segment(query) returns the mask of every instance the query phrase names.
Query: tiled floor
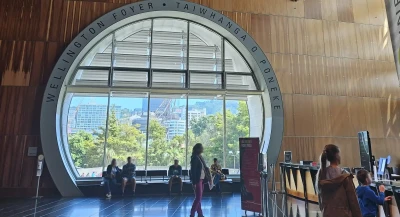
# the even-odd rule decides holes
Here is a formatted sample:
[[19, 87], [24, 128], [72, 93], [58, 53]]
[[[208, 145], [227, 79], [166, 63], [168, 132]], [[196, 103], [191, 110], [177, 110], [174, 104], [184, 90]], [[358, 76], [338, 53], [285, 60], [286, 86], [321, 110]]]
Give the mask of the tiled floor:
[[[37, 201], [32, 199], [9, 201], [0, 201], [0, 216], [4, 217], [35, 216], [74, 216], [78, 217], [103, 216], [155, 217], [188, 217], [193, 199], [193, 195], [183, 195], [185, 196], [144, 197], [138, 196], [134, 198], [130, 197], [122, 198], [113, 198], [109, 200], [100, 198], [67, 198], [53, 199], [45, 198]], [[245, 212], [241, 210], [240, 201], [240, 194], [223, 194], [222, 196], [210, 195], [205, 195], [202, 201], [203, 212], [206, 217], [236, 217], [245, 216]], [[284, 197], [280, 196], [277, 200], [277, 207], [271, 206], [270, 210], [277, 214], [274, 216], [305, 217], [311, 217], [322, 216], [316, 211], [318, 207], [314, 204], [307, 204], [303, 201], [298, 200], [288, 197]], [[249, 217], [254, 213], [248, 212]]]

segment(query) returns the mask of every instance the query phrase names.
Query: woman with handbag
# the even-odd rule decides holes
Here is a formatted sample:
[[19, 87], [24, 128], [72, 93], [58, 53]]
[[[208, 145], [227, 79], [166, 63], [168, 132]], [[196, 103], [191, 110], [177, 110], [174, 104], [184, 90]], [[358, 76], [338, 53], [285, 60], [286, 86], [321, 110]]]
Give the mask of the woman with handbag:
[[191, 167], [190, 179], [192, 183], [195, 194], [195, 198], [191, 209], [190, 217], [194, 217], [194, 216], [197, 211], [199, 217], [204, 217], [203, 214], [201, 206], [201, 202], [203, 191], [203, 186], [206, 182], [210, 183], [211, 179], [211, 175], [210, 171], [207, 167], [203, 158], [201, 155], [203, 152], [203, 147], [201, 143], [197, 143], [193, 148], [191, 159], [190, 163]]

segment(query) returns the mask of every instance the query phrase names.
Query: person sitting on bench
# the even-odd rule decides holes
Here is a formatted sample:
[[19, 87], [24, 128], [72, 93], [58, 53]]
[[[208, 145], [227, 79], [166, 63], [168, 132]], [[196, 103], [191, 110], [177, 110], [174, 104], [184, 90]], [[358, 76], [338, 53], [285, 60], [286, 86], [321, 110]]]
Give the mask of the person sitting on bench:
[[123, 166], [122, 173], [122, 195], [124, 195], [125, 189], [127, 183], [131, 183], [132, 185], [133, 196], [134, 194], [135, 196], [136, 185], [136, 181], [135, 177], [136, 173], [136, 168], [135, 164], [132, 163], [132, 161], [131, 157], [128, 157], [127, 160], [127, 164]]
[[212, 164], [210, 168], [211, 168], [211, 173], [213, 177], [213, 181], [214, 185], [216, 188], [216, 193], [221, 193], [220, 184], [220, 180], [223, 180], [225, 176], [222, 172], [222, 169], [220, 164], [219, 163], [217, 158], [214, 158], [214, 164]]
[[106, 175], [104, 178], [104, 187], [106, 192], [106, 196], [107, 198], [111, 198], [111, 187], [116, 185], [117, 181], [116, 182], [117, 173], [119, 173], [122, 171], [118, 168], [117, 164], [116, 159], [112, 159], [111, 163], [107, 168]]
[[183, 183], [181, 178], [182, 174], [182, 168], [179, 164], [179, 162], [176, 158], [176, 160], [174, 160], [174, 165], [169, 166], [168, 175], [170, 177], [169, 184], [169, 194], [171, 194], [172, 185], [175, 183], [179, 183], [180, 185], [180, 194], [182, 193]]

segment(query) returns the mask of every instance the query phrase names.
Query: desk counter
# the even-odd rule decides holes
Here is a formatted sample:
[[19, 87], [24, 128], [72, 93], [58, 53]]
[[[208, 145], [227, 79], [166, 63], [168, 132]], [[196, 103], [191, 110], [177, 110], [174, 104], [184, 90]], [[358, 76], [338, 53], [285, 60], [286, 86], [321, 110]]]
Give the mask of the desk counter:
[[[319, 166], [304, 165], [291, 163], [280, 163], [281, 181], [281, 189], [288, 195], [313, 203], [318, 203], [318, 197], [315, 184], [318, 170]], [[400, 182], [390, 181], [376, 181], [371, 186], [373, 190], [377, 190], [377, 185], [384, 184], [386, 189], [385, 196], [393, 196], [392, 201], [387, 203], [383, 206], [379, 206], [380, 213], [379, 217], [400, 217], [400, 213], [397, 204], [400, 204]], [[359, 185], [358, 181], [354, 175], [353, 182], [356, 187], [360, 186]]]

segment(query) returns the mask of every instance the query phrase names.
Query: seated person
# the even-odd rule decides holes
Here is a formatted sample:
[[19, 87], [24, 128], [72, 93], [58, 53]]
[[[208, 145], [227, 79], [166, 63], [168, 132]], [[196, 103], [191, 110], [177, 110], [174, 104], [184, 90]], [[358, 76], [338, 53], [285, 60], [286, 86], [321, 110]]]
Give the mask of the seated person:
[[381, 185], [379, 187], [379, 196], [376, 195], [374, 191], [370, 188], [370, 184], [372, 183], [372, 180], [370, 175], [368, 171], [367, 171], [363, 169], [357, 172], [357, 177], [358, 181], [362, 184], [356, 189], [358, 200], [362, 214], [363, 217], [373, 217], [377, 216], [378, 212], [378, 208], [377, 205], [383, 205], [385, 201], [387, 201], [391, 200], [391, 197], [386, 197], [386, 199], [384, 194], [385, 190], [385, 186]]
[[220, 181], [222, 178], [223, 180], [225, 176], [222, 172], [222, 169], [220, 164], [219, 163], [217, 158], [214, 158], [214, 164], [211, 165], [210, 170], [211, 168], [211, 173], [213, 177], [213, 182], [216, 188], [217, 193], [221, 193], [220, 185]]
[[128, 157], [127, 160], [127, 164], [123, 166], [122, 173], [122, 195], [124, 195], [125, 188], [127, 183], [131, 183], [132, 185], [132, 190], [134, 195], [135, 195], [136, 185], [136, 181], [135, 177], [136, 173], [136, 168], [135, 164], [132, 163], [132, 161], [131, 157]]
[[112, 159], [111, 163], [107, 168], [106, 175], [104, 178], [104, 185], [106, 196], [107, 198], [111, 198], [111, 187], [116, 185], [117, 181], [116, 182], [117, 173], [119, 173], [122, 171], [118, 168], [117, 164], [116, 159]]
[[172, 185], [175, 183], [179, 183], [180, 185], [180, 194], [182, 193], [183, 183], [181, 178], [182, 174], [182, 168], [179, 164], [179, 162], [178, 160], [174, 160], [174, 165], [169, 166], [168, 175], [170, 177], [169, 184], [169, 194], [171, 193]]

